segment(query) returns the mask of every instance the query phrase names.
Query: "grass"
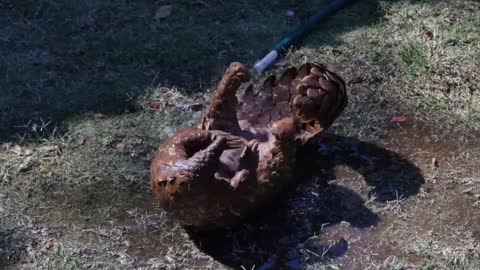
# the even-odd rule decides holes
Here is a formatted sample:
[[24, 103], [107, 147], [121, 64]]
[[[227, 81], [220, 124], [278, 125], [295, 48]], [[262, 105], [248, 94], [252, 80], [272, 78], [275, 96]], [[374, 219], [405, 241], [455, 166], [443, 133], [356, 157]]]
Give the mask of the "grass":
[[66, 269], [70, 270], [79, 268], [79, 264], [74, 254], [71, 252], [65, 250], [60, 247], [51, 253], [50, 253], [46, 263], [46, 265], [42, 266], [48, 269]]
[[410, 73], [414, 76], [423, 70], [427, 65], [428, 60], [426, 58], [426, 50], [421, 43], [414, 42], [408, 42], [407, 44], [400, 54], [400, 56], [403, 61], [407, 66]]
[[404, 260], [393, 257], [392, 259], [387, 262], [385, 266], [382, 266], [387, 270], [403, 270], [407, 268], [407, 264]]
[[[130, 268], [153, 269], [191, 269], [258, 268], [270, 262], [275, 266], [288, 264], [307, 269], [394, 269], [478, 269], [480, 263], [478, 240], [480, 177], [475, 169], [480, 151], [475, 135], [480, 131], [480, 96], [477, 89], [480, 84], [480, 5], [475, 1], [448, 0], [440, 1], [362, 1], [342, 11], [309, 36], [285, 57], [287, 64], [297, 65], [307, 61], [322, 62], [345, 77], [351, 100], [345, 112], [332, 128], [339, 143], [361, 148], [374, 157], [384, 152], [374, 169], [344, 165], [326, 169], [325, 178], [338, 180], [341, 184], [330, 182], [327, 191], [322, 191], [323, 185], [303, 186], [280, 208], [278, 217], [225, 233], [226, 238], [209, 248], [207, 238], [193, 239], [149, 200], [148, 164], [159, 144], [179, 127], [191, 125], [209, 99], [212, 89], [229, 61], [241, 61], [250, 66], [277, 41], [315, 10], [324, 1], [239, 1], [227, 4], [216, 0], [188, 1], [8, 1], [0, 1], [0, 73], [2, 90], [0, 108], [0, 267], [16, 269], [115, 269]], [[425, 182], [414, 194], [402, 197], [400, 186], [391, 183], [382, 188], [374, 187], [376, 182], [409, 182], [409, 170], [419, 171]], [[334, 247], [339, 234], [349, 244], [344, 255], [315, 256], [326, 247]], [[171, 16], [160, 21], [154, 19], [156, 8], [167, 4], [174, 6]], [[300, 235], [297, 242], [281, 246], [276, 241], [290, 235]], [[404, 114], [409, 117], [405, 124], [391, 124], [390, 117]], [[382, 192], [397, 193], [396, 199], [381, 201]], [[333, 213], [316, 212], [317, 205], [331, 207]], [[374, 142], [386, 151], [367, 151], [375, 147], [362, 141]], [[51, 238], [55, 243], [49, 250], [42, 249]], [[307, 202], [312, 207], [298, 208], [298, 202]], [[295, 17], [286, 17], [286, 10], [294, 10]], [[345, 150], [345, 160], [355, 158]], [[438, 161], [438, 166], [432, 165], [432, 157]], [[322, 193], [326, 201], [316, 198]]]

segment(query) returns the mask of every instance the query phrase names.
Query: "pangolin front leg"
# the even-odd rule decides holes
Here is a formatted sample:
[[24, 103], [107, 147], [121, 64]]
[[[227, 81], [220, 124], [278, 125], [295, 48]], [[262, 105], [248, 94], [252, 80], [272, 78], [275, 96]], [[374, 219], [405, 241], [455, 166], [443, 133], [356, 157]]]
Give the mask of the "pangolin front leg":
[[171, 198], [181, 187], [194, 181], [210, 181], [215, 178], [213, 176], [218, 169], [220, 161], [220, 157], [225, 150], [245, 147], [246, 143], [243, 139], [221, 131], [210, 131], [187, 128], [178, 132], [173, 136], [163, 143], [156, 157], [151, 166], [152, 189], [158, 199], [162, 202], [168, 202]]

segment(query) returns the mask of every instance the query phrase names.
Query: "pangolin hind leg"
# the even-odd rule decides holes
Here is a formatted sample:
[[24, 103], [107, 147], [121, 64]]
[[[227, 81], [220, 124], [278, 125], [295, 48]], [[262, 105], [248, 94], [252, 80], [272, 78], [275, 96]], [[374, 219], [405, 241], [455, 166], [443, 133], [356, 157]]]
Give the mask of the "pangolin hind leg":
[[238, 101], [236, 95], [237, 92], [242, 83], [246, 82], [250, 79], [250, 75], [244, 65], [237, 62], [233, 62], [226, 71], [216, 89], [216, 91], [210, 106], [203, 115], [200, 120], [199, 127], [200, 129], [209, 130], [221, 130], [232, 134], [239, 135], [241, 134], [241, 129], [238, 122], [237, 115], [237, 109]]

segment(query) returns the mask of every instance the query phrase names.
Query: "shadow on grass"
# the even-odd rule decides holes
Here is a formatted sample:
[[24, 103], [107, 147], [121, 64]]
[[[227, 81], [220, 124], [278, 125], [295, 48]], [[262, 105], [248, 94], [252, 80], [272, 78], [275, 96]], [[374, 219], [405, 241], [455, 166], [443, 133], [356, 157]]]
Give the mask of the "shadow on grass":
[[[154, 1], [71, 1], [26, 1], [7, 1], [0, 5], [0, 75], [3, 81], [0, 102], [0, 140], [12, 140], [13, 137], [27, 135], [44, 137], [51, 133], [53, 128], [69, 117], [88, 112], [108, 114], [119, 114], [134, 110], [130, 101], [143, 92], [146, 86], [164, 83], [168, 85], [183, 86], [192, 91], [201, 91], [213, 80], [217, 80], [230, 61], [242, 61], [250, 66], [276, 43], [316, 10], [326, 4], [325, 0], [307, 1], [257, 1], [251, 0], [236, 2], [179, 0], [172, 3], [173, 11], [171, 16], [159, 22], [154, 19], [156, 7]], [[335, 44], [342, 33], [377, 22], [382, 15], [379, 10], [377, 1], [360, 1], [350, 7], [338, 13], [322, 26], [318, 27], [306, 41], [306, 45], [319, 46], [323, 44]], [[285, 15], [287, 10], [295, 11], [296, 16], [292, 18]]]
[[[346, 239], [357, 239], [365, 234], [367, 228], [377, 225], [380, 217], [369, 209], [360, 195], [346, 187], [335, 183], [327, 183], [331, 179], [335, 179], [334, 168], [341, 165], [350, 167], [362, 175], [367, 183], [373, 187], [372, 192], [379, 203], [415, 195], [424, 181], [419, 169], [413, 164], [399, 155], [372, 144], [341, 136], [328, 135], [325, 137], [314, 141], [300, 153], [300, 164], [298, 178], [304, 181], [296, 190], [288, 194], [285, 200], [272, 207], [269, 214], [259, 213], [245, 224], [235, 228], [230, 228], [223, 231], [205, 232], [190, 232], [191, 237], [199, 248], [220, 262], [236, 269], [243, 266], [250, 270], [255, 264], [255, 269], [299, 269], [303, 263], [325, 262], [343, 256], [350, 249], [350, 244]], [[333, 227], [335, 231], [343, 231], [343, 238], [331, 239], [323, 233]], [[341, 229], [345, 221], [349, 223], [348, 229]]]

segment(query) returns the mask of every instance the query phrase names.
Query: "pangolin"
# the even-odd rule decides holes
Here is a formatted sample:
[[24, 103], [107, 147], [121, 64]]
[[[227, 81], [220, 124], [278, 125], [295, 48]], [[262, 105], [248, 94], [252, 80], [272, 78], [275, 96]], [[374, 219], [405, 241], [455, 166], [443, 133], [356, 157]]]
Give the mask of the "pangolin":
[[199, 229], [208, 229], [236, 224], [260, 207], [269, 202], [294, 180], [293, 171], [295, 165], [297, 149], [302, 146], [311, 138], [329, 127], [347, 105], [347, 97], [345, 83], [340, 77], [319, 63], [307, 63], [297, 69], [293, 67], [284, 71], [278, 79], [273, 75], [267, 78], [259, 90], [255, 92], [252, 85], [248, 86], [239, 102], [237, 92], [241, 85], [251, 79], [244, 65], [236, 62], [229, 66], [218, 85], [210, 106], [202, 114], [196, 125], [178, 131], [160, 145], [158, 152], [151, 165], [151, 187], [154, 196], [166, 210], [174, 214], [181, 224]]

